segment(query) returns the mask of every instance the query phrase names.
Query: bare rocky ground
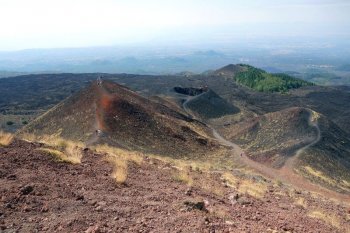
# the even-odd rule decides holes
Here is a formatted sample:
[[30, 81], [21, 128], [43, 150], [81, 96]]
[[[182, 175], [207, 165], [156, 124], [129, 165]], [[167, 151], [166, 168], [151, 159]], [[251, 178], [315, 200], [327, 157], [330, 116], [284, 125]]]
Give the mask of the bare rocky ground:
[[[224, 185], [218, 174], [214, 173], [209, 176], [197, 171], [191, 171], [194, 183], [201, 183], [200, 179], [209, 179], [222, 187], [222, 192], [201, 188], [195, 185], [191, 188], [173, 178], [176, 169], [162, 161], [146, 158], [141, 165], [129, 164], [128, 177], [125, 184], [117, 184], [111, 176], [114, 168], [105, 160], [103, 155], [99, 155], [90, 150], [86, 150], [81, 164], [76, 165], [56, 162], [53, 158], [36, 150], [40, 144], [15, 140], [10, 146], [0, 149], [0, 232], [289, 232], [346, 232], [350, 227], [349, 209], [345, 205], [315, 196], [305, 191], [294, 190], [291, 194], [289, 189], [271, 185], [263, 198], [258, 199], [245, 194], [236, 195], [236, 190]], [[308, 212], [318, 210], [336, 217], [336, 228], [322, 219], [309, 217]], [[303, 206], [295, 203], [295, 198], [304, 199], [307, 205]]]

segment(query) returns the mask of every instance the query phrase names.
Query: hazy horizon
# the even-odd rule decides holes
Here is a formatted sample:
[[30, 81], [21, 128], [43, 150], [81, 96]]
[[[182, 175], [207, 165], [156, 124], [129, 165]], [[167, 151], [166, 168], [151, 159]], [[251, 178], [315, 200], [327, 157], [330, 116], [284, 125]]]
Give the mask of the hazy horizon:
[[0, 24], [2, 29], [0, 33], [0, 51], [9, 51], [38, 48], [67, 48], [82, 47], [143, 45], [186, 46], [205, 44], [226, 45], [232, 43], [241, 43], [260, 40], [283, 40], [287, 39], [306, 40], [310, 43], [322, 41], [326, 43], [331, 40], [334, 44], [350, 39], [350, 14], [350, 2], [342, 0], [331, 1], [327, 0], [314, 1], [310, 0], [305, 1], [295, 0], [284, 3], [276, 0], [244, 1], [230, 1], [226, 0], [210, 1], [162, 1], [158, 0], [144, 1], [137, 0], [125, 2], [117, 0], [111, 0], [99, 1], [95, 0], [59, 1], [35, 0], [31, 1], [11, 0], [0, 1]]

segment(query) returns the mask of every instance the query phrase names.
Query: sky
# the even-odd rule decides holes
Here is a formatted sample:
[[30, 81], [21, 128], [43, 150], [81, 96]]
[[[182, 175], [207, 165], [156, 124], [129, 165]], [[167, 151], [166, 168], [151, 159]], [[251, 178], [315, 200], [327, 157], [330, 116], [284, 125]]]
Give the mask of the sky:
[[72, 47], [101, 46], [158, 43], [179, 43], [215, 41], [219, 43], [223, 42], [253, 38], [288, 38], [292, 37], [329, 38], [350, 38], [350, 0], [293, 0], [285, 1], [279, 0], [173, 0], [61, 0], [0, 0], [0, 50], [5, 51], [36, 48], [49, 48]]

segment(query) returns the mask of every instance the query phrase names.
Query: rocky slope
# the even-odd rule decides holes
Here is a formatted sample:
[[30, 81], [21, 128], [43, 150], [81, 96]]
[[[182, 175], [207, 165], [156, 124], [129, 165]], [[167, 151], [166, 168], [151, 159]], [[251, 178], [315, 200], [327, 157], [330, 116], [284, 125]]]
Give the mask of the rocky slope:
[[[128, 164], [128, 177], [125, 184], [117, 184], [111, 176], [113, 169], [112, 165], [106, 161], [105, 157], [90, 150], [85, 151], [81, 164], [58, 163], [51, 157], [37, 150], [44, 145], [15, 140], [9, 147], [0, 148], [0, 212], [0, 232], [165, 232], [316, 232], [349, 232], [345, 229], [350, 229], [348, 207], [306, 192], [290, 189], [267, 182], [268, 188], [262, 198], [256, 198], [247, 194], [241, 194], [235, 189], [222, 182], [218, 173], [205, 173], [198, 171], [187, 171], [194, 181], [191, 187], [173, 178], [178, 170], [168, 163], [146, 157], [140, 165]], [[207, 181], [215, 186], [209, 186], [197, 185]]]
[[213, 91], [209, 89], [202, 93], [195, 96], [191, 98], [187, 98], [186, 102], [184, 103], [185, 107], [189, 109], [194, 115], [203, 120], [207, 120], [209, 119], [223, 117], [223, 116], [236, 114], [240, 112], [239, 108], [229, 103]]
[[284, 161], [295, 154], [297, 150], [314, 141], [317, 137], [317, 131], [315, 127], [309, 123], [310, 113], [308, 110], [301, 108], [290, 108], [285, 110], [267, 114], [248, 119], [238, 124], [223, 128], [223, 132], [226, 137], [231, 140], [242, 146], [252, 159], [264, 163], [268, 164], [274, 167], [279, 167], [283, 166]]
[[222, 127], [221, 131], [229, 140], [234, 142], [241, 146], [249, 157], [249, 158], [259, 162], [269, 167], [280, 168], [287, 166], [297, 172], [308, 178], [308, 179], [332, 190], [348, 193], [350, 192], [350, 159], [348, 134], [342, 130], [323, 115], [309, 109], [295, 107], [251, 118], [250, 118], [238, 124]]

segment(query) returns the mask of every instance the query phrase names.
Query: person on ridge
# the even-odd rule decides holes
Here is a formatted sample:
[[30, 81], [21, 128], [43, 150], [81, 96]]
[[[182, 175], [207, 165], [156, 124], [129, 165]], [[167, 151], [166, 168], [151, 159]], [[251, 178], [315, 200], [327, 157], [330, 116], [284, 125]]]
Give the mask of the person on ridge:
[[100, 87], [102, 83], [102, 76], [99, 76], [97, 80], [97, 83]]

